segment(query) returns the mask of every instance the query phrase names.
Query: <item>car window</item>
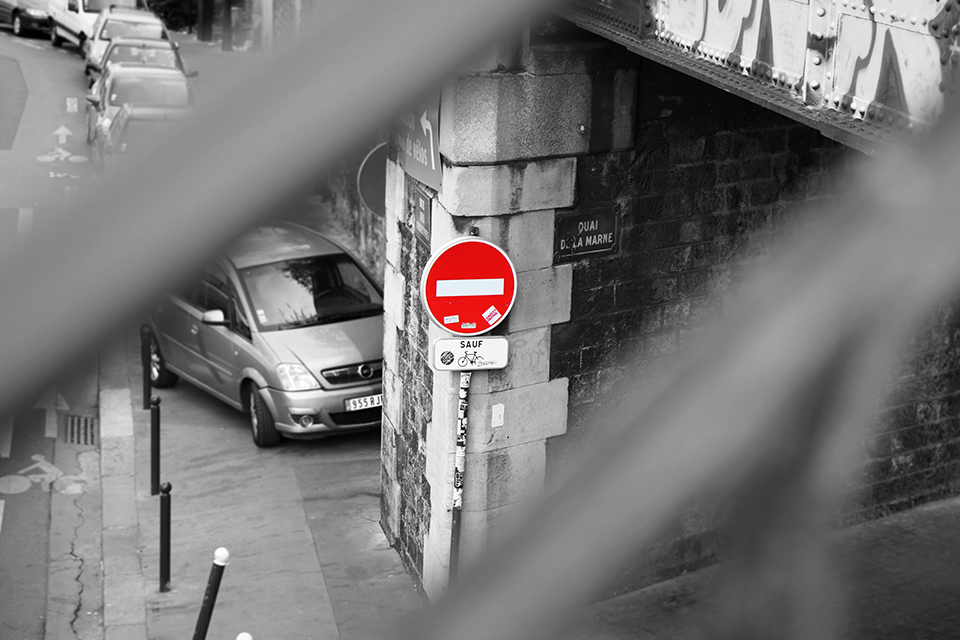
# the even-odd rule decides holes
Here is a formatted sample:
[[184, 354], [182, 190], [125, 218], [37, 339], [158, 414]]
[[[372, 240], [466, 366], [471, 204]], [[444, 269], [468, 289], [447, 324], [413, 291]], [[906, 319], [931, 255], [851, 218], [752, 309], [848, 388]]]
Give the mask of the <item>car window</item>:
[[202, 311], [215, 310], [221, 310], [226, 318], [230, 312], [230, 292], [225, 271], [219, 264], [213, 263], [206, 267], [200, 281], [200, 307]]
[[166, 35], [161, 24], [155, 23], [130, 22], [118, 20], [107, 20], [104, 24], [99, 37], [107, 40], [119, 37], [132, 37], [143, 38], [166, 39]]
[[124, 77], [115, 79], [110, 88], [109, 101], [111, 105], [119, 106], [126, 103], [140, 104], [182, 106], [190, 104], [191, 100], [190, 93], [185, 81], [181, 78], [131, 77]]
[[136, 8], [137, 5], [136, 0], [83, 0], [82, 5], [85, 12], [90, 13], [100, 12], [112, 6], [132, 8]]
[[178, 68], [176, 56], [173, 50], [148, 47], [129, 45], [115, 45], [107, 56], [107, 63], [140, 64], [173, 68]]
[[348, 255], [339, 254], [279, 262], [247, 268], [241, 271], [241, 278], [247, 288], [256, 321], [263, 331], [290, 329], [374, 315], [382, 313], [382, 297], [375, 285]]

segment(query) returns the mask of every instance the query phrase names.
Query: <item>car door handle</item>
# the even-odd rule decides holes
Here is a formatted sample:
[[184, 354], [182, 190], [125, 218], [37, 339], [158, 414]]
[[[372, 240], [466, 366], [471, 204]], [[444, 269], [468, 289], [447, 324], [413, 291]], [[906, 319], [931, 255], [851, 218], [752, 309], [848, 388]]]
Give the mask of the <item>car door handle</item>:
[[196, 325], [191, 325], [190, 331], [192, 335], [197, 335], [198, 333], [198, 326]]

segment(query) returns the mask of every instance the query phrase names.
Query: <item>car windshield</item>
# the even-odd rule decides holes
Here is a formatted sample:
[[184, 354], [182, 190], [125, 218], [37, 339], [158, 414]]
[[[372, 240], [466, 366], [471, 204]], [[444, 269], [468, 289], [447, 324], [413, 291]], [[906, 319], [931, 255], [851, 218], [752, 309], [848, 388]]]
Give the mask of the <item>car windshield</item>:
[[111, 48], [106, 63], [139, 64], [172, 68], [177, 68], [177, 61], [175, 52], [171, 49], [133, 45], [117, 45]]
[[179, 78], [133, 77], [122, 77], [115, 80], [110, 88], [109, 103], [115, 106], [119, 106], [125, 103], [147, 105], [164, 105], [181, 106], [190, 104], [189, 91], [185, 79]]
[[119, 7], [136, 8], [135, 0], [83, 0], [83, 8], [85, 13], [95, 13], [100, 12], [112, 5]]
[[120, 144], [120, 153], [137, 152], [149, 144], [151, 139], [158, 139], [176, 122], [167, 120], [129, 120], [126, 125], [121, 135]]
[[107, 40], [119, 37], [130, 37], [143, 38], [164, 39], [165, 35], [161, 24], [157, 23], [131, 22], [116, 20], [108, 20], [104, 25], [100, 33], [100, 39]]
[[377, 288], [351, 258], [343, 253], [267, 264], [243, 269], [241, 275], [249, 293], [253, 309], [261, 330], [266, 331], [291, 329], [381, 314], [383, 299]]

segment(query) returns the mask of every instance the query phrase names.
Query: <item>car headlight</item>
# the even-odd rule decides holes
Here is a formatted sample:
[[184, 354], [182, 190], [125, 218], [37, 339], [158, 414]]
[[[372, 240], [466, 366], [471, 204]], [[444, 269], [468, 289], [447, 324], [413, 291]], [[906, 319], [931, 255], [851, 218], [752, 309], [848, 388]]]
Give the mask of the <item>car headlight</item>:
[[277, 371], [280, 382], [283, 389], [289, 391], [297, 391], [317, 389], [321, 387], [317, 380], [306, 367], [300, 364], [281, 364], [277, 366]]
[[23, 9], [23, 12], [32, 17], [37, 18], [47, 18], [48, 16], [47, 12], [43, 10], [39, 9], [29, 8], [25, 8], [27, 9]]

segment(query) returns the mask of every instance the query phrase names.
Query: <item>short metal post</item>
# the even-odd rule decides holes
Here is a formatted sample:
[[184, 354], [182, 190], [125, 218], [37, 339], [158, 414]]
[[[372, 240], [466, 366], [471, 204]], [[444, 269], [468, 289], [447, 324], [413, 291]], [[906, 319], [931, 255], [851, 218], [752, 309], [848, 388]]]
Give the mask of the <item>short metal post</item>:
[[171, 498], [170, 493], [172, 489], [172, 485], [168, 482], [161, 485], [160, 508], [160, 592], [168, 592], [170, 589], [170, 550], [171, 508]]
[[229, 551], [222, 547], [216, 550], [214, 559], [200, 611], [194, 635], [192, 640], [205, 640], [210, 621], [215, 604], [223, 572], [229, 558]]
[[460, 381], [458, 411], [458, 417], [455, 454], [454, 487], [452, 514], [450, 559], [449, 572], [449, 584], [452, 585], [456, 579], [458, 572], [464, 479], [465, 475], [465, 463], [467, 428], [468, 393], [472, 374], [468, 372], [460, 372]]
[[202, 42], [210, 42], [213, 38], [213, 26], [215, 9], [214, 0], [197, 0], [199, 4], [198, 17], [198, 26], [197, 30], [198, 40]]
[[145, 410], [149, 409], [149, 405], [151, 390], [151, 358], [150, 347], [151, 335], [149, 329], [143, 327], [140, 334], [141, 342], [142, 385], [143, 395], [142, 408]]
[[232, 19], [231, 0], [223, 0], [223, 10], [221, 34], [222, 36], [222, 51], [232, 51], [233, 47], [232, 42]]
[[160, 490], [160, 406], [161, 398], [154, 396], [150, 399], [151, 435], [151, 495], [157, 495]]

